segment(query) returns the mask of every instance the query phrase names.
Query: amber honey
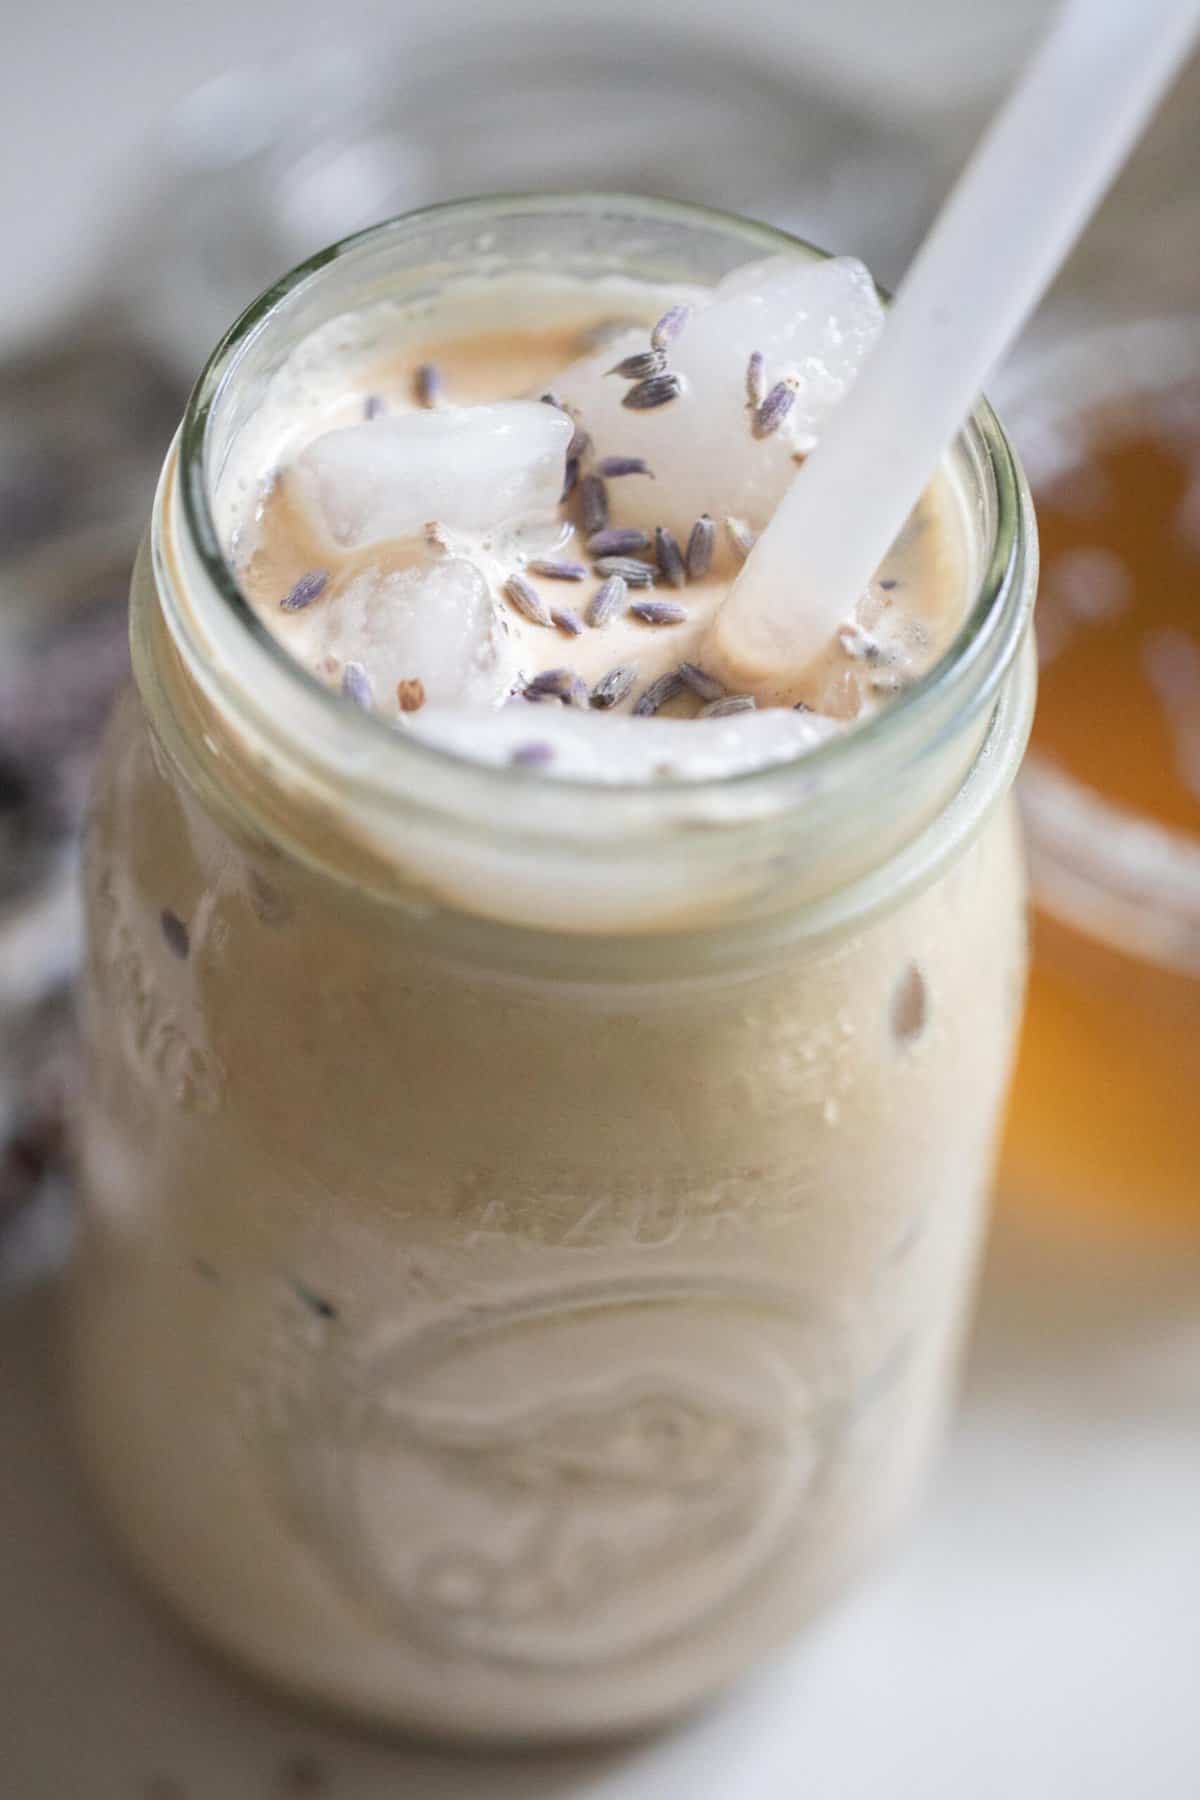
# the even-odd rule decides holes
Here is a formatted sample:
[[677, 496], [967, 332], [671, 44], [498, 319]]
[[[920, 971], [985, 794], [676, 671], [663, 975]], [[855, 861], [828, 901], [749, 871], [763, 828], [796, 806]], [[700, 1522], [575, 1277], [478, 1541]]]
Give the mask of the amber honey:
[[1004, 1189], [1039, 1204], [1065, 1200], [1113, 1217], [1200, 1229], [1200, 377], [1147, 394], [1106, 401], [1060, 428], [1049, 466], [1032, 470], [1044, 565], [1039, 602], [1040, 694], [1025, 795], [1034, 891], [1033, 972], [1003, 1160]]

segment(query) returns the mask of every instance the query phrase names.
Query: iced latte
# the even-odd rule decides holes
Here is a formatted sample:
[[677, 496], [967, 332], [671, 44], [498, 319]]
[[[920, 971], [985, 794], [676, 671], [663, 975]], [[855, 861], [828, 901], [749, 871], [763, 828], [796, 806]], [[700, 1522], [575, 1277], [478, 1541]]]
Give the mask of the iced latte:
[[1023, 981], [1022, 879], [1008, 797], [1032, 707], [1026, 626], [1036, 561], [1023, 484], [988, 410], [971, 420], [866, 594], [787, 697], [733, 690], [706, 658], [711, 625], [763, 526], [883, 327], [867, 272], [750, 225], [659, 203], [596, 199], [465, 204], [384, 226], [297, 273], [247, 315], [212, 359], [167, 464], [132, 599], [136, 687], [112, 721], [88, 850], [86, 1217], [72, 1302], [79, 1415], [94, 1483], [136, 1562], [197, 1632], [293, 1693], [381, 1723], [466, 1738], [552, 1739], [646, 1726], [692, 1706], [797, 1630], [875, 1556], [914, 1503], [951, 1390]]

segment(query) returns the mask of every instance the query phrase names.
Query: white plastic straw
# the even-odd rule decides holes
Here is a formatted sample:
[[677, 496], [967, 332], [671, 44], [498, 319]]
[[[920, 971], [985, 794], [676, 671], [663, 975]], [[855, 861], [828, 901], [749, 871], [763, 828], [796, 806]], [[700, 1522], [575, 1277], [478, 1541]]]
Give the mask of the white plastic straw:
[[1043, 43], [985, 135], [922, 246], [898, 294], [879, 343], [757, 543], [716, 622], [718, 660], [747, 677], [784, 685], [825, 647], [869, 583], [988, 377], [1025, 322], [1116, 173], [1188, 49], [1200, 22], [1200, 0], [1065, 0]]

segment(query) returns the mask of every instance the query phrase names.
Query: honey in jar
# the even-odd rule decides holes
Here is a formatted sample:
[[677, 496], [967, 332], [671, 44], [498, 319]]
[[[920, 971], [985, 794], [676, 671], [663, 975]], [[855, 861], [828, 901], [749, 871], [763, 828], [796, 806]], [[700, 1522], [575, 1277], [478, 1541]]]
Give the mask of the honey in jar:
[[[1200, 379], [1200, 373], [1139, 392], [1116, 394], [1044, 430], [1032, 472], [1044, 561], [1039, 609], [1040, 694], [1023, 797], [1033, 881], [1033, 971], [1003, 1161], [1004, 1190], [1039, 1205], [1060, 1199], [1118, 1219], [1200, 1230], [1200, 492]], [[1145, 326], [1126, 341], [1131, 353], [1150, 342]], [[1200, 370], [1200, 331], [1193, 335]]]

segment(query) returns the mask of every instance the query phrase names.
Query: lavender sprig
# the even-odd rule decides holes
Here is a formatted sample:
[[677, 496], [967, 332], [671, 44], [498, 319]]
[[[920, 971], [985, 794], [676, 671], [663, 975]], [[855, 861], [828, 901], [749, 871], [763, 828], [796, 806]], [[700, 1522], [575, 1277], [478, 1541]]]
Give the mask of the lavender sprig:
[[641, 380], [628, 390], [622, 398], [622, 405], [634, 410], [651, 410], [675, 400], [682, 393], [682, 381], [676, 373], [666, 372]]
[[658, 571], [649, 564], [635, 558], [620, 556], [606, 556], [597, 559], [594, 565], [595, 572], [603, 577], [619, 576], [631, 587], [646, 587], [654, 584]]
[[576, 582], [586, 579], [588, 572], [586, 565], [577, 561], [549, 558], [533, 558], [527, 565], [530, 571], [545, 578]]
[[666, 358], [663, 350], [656, 348], [628, 355], [611, 368], [605, 373], [632, 381], [639, 381], [662, 374], [666, 366]]
[[437, 365], [430, 363], [423, 363], [415, 369], [413, 379], [414, 396], [419, 406], [428, 409], [435, 409], [443, 403], [445, 395], [443, 375]]
[[343, 668], [341, 690], [344, 696], [365, 711], [371, 711], [373, 704], [373, 694], [371, 682], [362, 663], [357, 661], [348, 661]]
[[670, 670], [658, 678], [644, 691], [633, 708], [634, 716], [641, 717], [651, 717], [683, 690], [684, 683], [677, 670]]
[[668, 309], [651, 328], [650, 341], [653, 350], [663, 352], [675, 341], [691, 316], [692, 308], [686, 304], [677, 304]]
[[590, 535], [603, 529], [608, 525], [610, 513], [607, 489], [603, 480], [597, 474], [589, 474], [582, 477], [579, 483], [580, 516], [585, 534]]
[[649, 548], [650, 540], [647, 534], [638, 527], [615, 527], [609, 526], [590, 534], [585, 542], [588, 552], [592, 557], [625, 556], [632, 555]]
[[670, 586], [679, 589], [686, 585], [687, 575], [682, 554], [675, 538], [668, 528], [658, 526], [655, 532], [655, 556], [659, 571]]
[[725, 697], [725, 686], [715, 677], [693, 663], [685, 661], [680, 663], [678, 671], [685, 684], [702, 702], [710, 703]]
[[544, 767], [554, 759], [554, 747], [544, 740], [532, 740], [515, 747], [510, 756], [510, 762], [513, 766], [534, 768]]
[[524, 693], [526, 698], [536, 695], [546, 695], [561, 699], [566, 698], [576, 677], [575, 671], [564, 665], [539, 671], [525, 684]]
[[303, 610], [319, 597], [324, 590], [329, 580], [329, 572], [324, 570], [315, 570], [302, 575], [280, 602], [281, 611], [293, 613]]
[[654, 474], [643, 458], [631, 456], [609, 456], [598, 460], [595, 466], [597, 475], [607, 479], [636, 475], [644, 475], [654, 480]]
[[746, 373], [746, 386], [747, 402], [750, 408], [756, 412], [760, 409], [766, 396], [765, 359], [762, 352], [756, 351], [750, 355]]
[[553, 622], [549, 607], [528, 581], [522, 575], [514, 573], [508, 577], [504, 584], [504, 593], [516, 610], [532, 623], [540, 626], [551, 627]]
[[633, 615], [646, 624], [654, 626], [666, 626], [682, 623], [688, 616], [685, 608], [677, 602], [669, 600], [649, 599], [641, 599], [631, 602], [630, 609]]
[[628, 584], [620, 574], [613, 574], [608, 577], [594, 595], [587, 610], [587, 623], [595, 628], [603, 627], [619, 614], [625, 611], [628, 600]]
[[552, 621], [559, 630], [570, 636], [581, 636], [585, 630], [585, 623], [581, 616], [572, 608], [564, 606], [556, 606], [551, 609]]
[[754, 436], [759, 439], [766, 438], [778, 430], [795, 404], [797, 387], [791, 381], [783, 380], [775, 384], [754, 413], [752, 427]]
[[591, 706], [604, 711], [613, 708], [628, 696], [636, 680], [636, 664], [618, 665], [596, 683], [591, 694]]
[[751, 695], [726, 695], [702, 707], [699, 718], [720, 718], [756, 709], [756, 701]]
[[693, 525], [688, 541], [685, 558], [687, 577], [692, 580], [702, 579], [708, 573], [711, 566], [715, 542], [715, 528], [712, 518], [704, 513]]

